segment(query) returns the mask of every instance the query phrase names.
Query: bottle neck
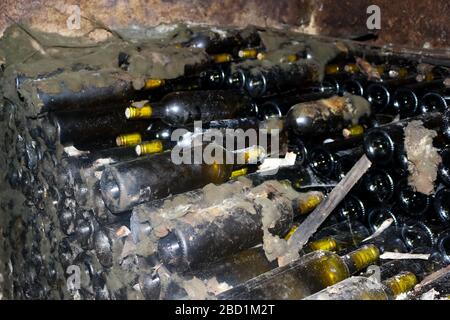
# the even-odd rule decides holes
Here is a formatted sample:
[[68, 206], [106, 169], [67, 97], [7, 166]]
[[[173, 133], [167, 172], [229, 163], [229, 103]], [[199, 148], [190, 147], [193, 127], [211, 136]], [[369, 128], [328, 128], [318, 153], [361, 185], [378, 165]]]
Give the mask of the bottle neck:
[[376, 263], [380, 256], [380, 252], [378, 248], [374, 245], [366, 245], [354, 251], [353, 251], [342, 257], [343, 261], [347, 266], [351, 275], [366, 268], [370, 265]]
[[417, 277], [413, 273], [409, 272], [403, 272], [399, 274], [384, 281], [383, 283], [386, 288], [388, 292], [392, 297], [396, 297], [403, 293], [410, 292], [418, 282]]

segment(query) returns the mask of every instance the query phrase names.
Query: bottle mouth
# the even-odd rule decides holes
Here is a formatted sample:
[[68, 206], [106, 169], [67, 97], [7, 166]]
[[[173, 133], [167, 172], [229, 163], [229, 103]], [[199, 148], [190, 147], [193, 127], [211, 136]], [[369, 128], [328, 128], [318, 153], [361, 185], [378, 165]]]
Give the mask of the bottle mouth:
[[352, 79], [354, 80], [350, 80], [344, 83], [342, 92], [346, 92], [354, 95], [363, 96], [364, 96], [364, 88], [361, 83], [360, 81], [356, 80]]
[[303, 165], [307, 164], [308, 158], [308, 150], [305, 145], [303, 141], [297, 137], [294, 137], [292, 142], [290, 143], [289, 148], [293, 150], [297, 156], [296, 159], [296, 164], [299, 165]]
[[100, 181], [100, 190], [102, 197], [103, 202], [108, 209], [113, 213], [118, 213], [126, 210], [121, 210], [122, 204], [121, 205], [122, 199], [122, 191], [121, 185], [119, 181], [116, 177], [113, 171], [116, 169], [109, 167], [103, 171]]
[[270, 118], [277, 117], [281, 117], [282, 113], [279, 107], [276, 103], [269, 101], [263, 104], [258, 112], [261, 120], [266, 120]]
[[419, 102], [417, 95], [411, 90], [404, 88], [399, 88], [394, 94], [393, 101], [393, 105], [402, 118], [414, 115], [417, 111]]
[[396, 226], [398, 225], [398, 221], [396, 217], [390, 209], [386, 208], [377, 208], [370, 211], [367, 216], [367, 221], [369, 228], [371, 231], [373, 233], [377, 231], [383, 222], [390, 218], [394, 219], [393, 220], [393, 224]]
[[318, 89], [317, 91], [321, 93], [332, 92], [335, 94], [340, 94], [342, 89], [341, 86], [338, 81], [330, 77], [325, 77], [321, 84], [319, 91]]
[[336, 161], [335, 170], [335, 178], [339, 180], [343, 179], [348, 172], [349, 172], [356, 162], [354, 158], [349, 156], [343, 156]]
[[335, 164], [336, 166], [335, 160], [336, 160], [332, 153], [322, 148], [315, 148], [309, 152], [309, 159], [308, 163], [313, 172], [321, 177], [331, 178], [335, 171]]
[[426, 94], [422, 97], [420, 105], [420, 109], [421, 113], [440, 112], [442, 112], [448, 108], [446, 100], [439, 94], [434, 92], [431, 92]]
[[224, 71], [220, 68], [216, 69], [205, 72], [204, 76], [203, 77], [204, 81], [206, 81], [207, 85], [210, 86], [218, 88], [222, 86], [224, 83], [226, 79], [225, 78], [226, 76]]
[[391, 95], [389, 91], [386, 87], [380, 84], [371, 84], [367, 89], [367, 99], [371, 105], [373, 111], [376, 112], [381, 112], [386, 109], [386, 108], [389, 104], [390, 103]]
[[435, 211], [438, 217], [441, 222], [447, 225], [450, 224], [450, 189], [446, 188], [443, 188], [438, 191], [435, 195], [434, 201], [434, 205]]
[[139, 282], [139, 285], [143, 293], [145, 298], [149, 300], [157, 300], [160, 298], [161, 284], [161, 280], [158, 274], [146, 274], [141, 277], [141, 278]]
[[399, 182], [402, 186], [398, 194], [398, 202], [400, 207], [404, 212], [413, 216], [420, 216], [428, 210], [430, 206], [430, 197], [426, 195], [419, 192], [416, 192], [408, 185], [406, 180]]
[[447, 109], [443, 114], [443, 121], [442, 132], [444, 136], [448, 139], [450, 139], [450, 109]]
[[450, 264], [450, 231], [446, 231], [439, 235], [437, 242], [437, 248], [438, 250], [441, 254], [446, 264]]
[[165, 264], [171, 266], [178, 266], [182, 260], [183, 253], [183, 247], [179, 239], [173, 231], [163, 238], [159, 240], [158, 245], [158, 255], [161, 261]]
[[394, 183], [392, 178], [386, 171], [382, 171], [377, 169], [372, 169], [365, 177], [366, 183], [372, 181], [372, 185], [369, 185], [368, 192], [372, 194], [378, 203], [385, 203], [391, 200], [394, 194]]
[[393, 159], [395, 148], [394, 142], [388, 133], [383, 130], [377, 128], [373, 128], [368, 132], [364, 135], [363, 142], [364, 149], [365, 153], [370, 160], [375, 163], [382, 164], [387, 164]]
[[228, 86], [231, 88], [239, 89], [243, 89], [245, 87], [246, 81], [246, 73], [242, 70], [238, 70], [226, 78], [226, 81]]
[[267, 85], [267, 81], [265, 77], [261, 72], [262, 71], [258, 71], [258, 72], [250, 76], [246, 84], [246, 88], [251, 97], [258, 97], [263, 95], [266, 93]]
[[420, 221], [413, 220], [409, 220], [404, 223], [401, 229], [401, 235], [404, 242], [410, 251], [415, 248], [420, 247], [425, 247], [432, 248], [434, 245], [434, 237], [433, 233], [429, 227]]
[[353, 195], [348, 195], [348, 197], [343, 201], [342, 205], [338, 207], [337, 212], [339, 221], [346, 221], [351, 220], [355, 218], [360, 221], [364, 221], [366, 214], [365, 207], [363, 203], [360, 199]]
[[446, 149], [442, 152], [441, 151], [441, 156], [442, 162], [439, 164], [438, 169], [438, 174], [443, 183], [450, 187], [450, 149]]

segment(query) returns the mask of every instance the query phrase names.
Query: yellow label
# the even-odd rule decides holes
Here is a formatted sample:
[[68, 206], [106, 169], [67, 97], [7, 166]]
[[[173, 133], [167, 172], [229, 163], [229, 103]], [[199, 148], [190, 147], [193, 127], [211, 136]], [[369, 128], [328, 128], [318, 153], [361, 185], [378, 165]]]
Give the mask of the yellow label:
[[151, 107], [148, 103], [141, 107], [141, 108], [132, 106], [128, 107], [125, 111], [125, 115], [127, 119], [147, 119], [152, 117], [153, 111], [152, 107]]
[[377, 71], [379, 75], [383, 75], [385, 72], [385, 67], [381, 65], [380, 66], [376, 66], [375, 69]]
[[116, 142], [117, 146], [133, 146], [138, 144], [141, 143], [142, 139], [141, 134], [137, 133], [129, 133], [131, 134], [126, 134], [120, 135], [116, 138]]
[[434, 76], [432, 72], [429, 72], [425, 74], [425, 81], [430, 81], [434, 80]]
[[238, 52], [238, 56], [243, 59], [252, 59], [256, 58], [258, 53], [256, 49], [243, 49]]
[[408, 75], [408, 70], [405, 68], [399, 68], [397, 71], [399, 79], [400, 78], [406, 78]]
[[329, 251], [333, 251], [337, 250], [337, 243], [335, 239], [331, 237], [325, 237], [327, 238], [320, 239], [310, 242], [309, 247], [312, 251], [323, 250]]
[[348, 63], [350, 64], [345, 65], [344, 69], [346, 73], [351, 73], [351, 74], [359, 72], [359, 66], [358, 68], [357, 64], [353, 63]]
[[258, 60], [262, 60], [266, 59], [266, 54], [262, 52], [260, 52], [257, 54], [257, 58]]
[[246, 175], [248, 171], [248, 168], [244, 167], [244, 168], [239, 169], [232, 172], [230, 177], [231, 179]]
[[341, 70], [340, 66], [335, 64], [331, 64], [333, 65], [327, 65], [325, 68], [325, 73], [329, 75], [336, 74], [340, 72]]
[[413, 273], [409, 272], [403, 272], [391, 278], [387, 279], [384, 283], [392, 292], [395, 296], [397, 296], [403, 293], [405, 293], [413, 289], [415, 285], [416, 285], [418, 281], [416, 277]]
[[343, 136], [347, 138], [360, 136], [364, 134], [364, 127], [360, 125], [355, 125], [343, 130]]
[[148, 90], [157, 88], [162, 86], [165, 84], [165, 80], [161, 79], [149, 79], [145, 81], [144, 89]]
[[306, 200], [300, 200], [298, 206], [299, 210], [299, 214], [303, 215], [308, 213], [312, 211], [321, 203], [323, 199], [324, 198], [317, 194], [309, 196]]
[[357, 270], [361, 270], [367, 267], [378, 260], [380, 254], [379, 250], [376, 246], [372, 245], [366, 245], [368, 246], [364, 246], [359, 249], [348, 254], [348, 256], [353, 263], [355, 267]]
[[298, 226], [296, 225], [294, 225], [287, 234], [284, 239], [287, 241], [295, 232], [298, 228]]
[[223, 63], [232, 61], [232, 57], [231, 54], [224, 53], [222, 54], [217, 54], [212, 56], [214, 62], [219, 63]]
[[139, 155], [146, 155], [150, 154], [161, 153], [163, 150], [163, 145], [161, 141], [159, 140], [152, 140], [154, 141], [147, 142], [137, 145], [135, 150], [138, 156]]
[[286, 57], [286, 61], [290, 63], [295, 62], [299, 59], [297, 55], [295, 54], [291, 54]]

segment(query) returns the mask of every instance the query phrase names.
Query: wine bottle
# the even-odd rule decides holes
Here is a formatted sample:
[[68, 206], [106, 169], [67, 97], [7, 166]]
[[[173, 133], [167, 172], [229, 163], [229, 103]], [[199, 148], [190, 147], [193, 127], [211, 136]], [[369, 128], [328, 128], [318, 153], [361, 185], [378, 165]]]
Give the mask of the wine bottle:
[[128, 107], [125, 112], [126, 119], [140, 119], [159, 118], [164, 122], [171, 126], [185, 126], [191, 124], [195, 121], [209, 122], [213, 120], [237, 118], [248, 115], [256, 115], [256, 106], [248, 97], [232, 90], [223, 91], [219, 90], [214, 90], [210, 91], [194, 91], [174, 92], [167, 95], [159, 102], [155, 103], [147, 103], [140, 107]]
[[377, 164], [384, 165], [389, 163], [397, 158], [404, 153], [404, 130], [411, 120], [421, 120], [425, 128], [439, 130], [442, 124], [442, 113], [429, 113], [416, 117], [390, 124], [385, 125], [375, 128], [370, 129], [364, 136], [364, 149], [367, 156], [371, 161]]
[[124, 132], [145, 132], [149, 126], [148, 122], [141, 120], [134, 122], [127, 121], [123, 116], [123, 109], [112, 106], [112, 110], [85, 112], [57, 112], [49, 114], [43, 121], [42, 127], [45, 141], [50, 145], [55, 145], [59, 143], [65, 146], [73, 146], [80, 150], [90, 150], [114, 147], [117, 135]]
[[[219, 283], [225, 282], [227, 285], [233, 287], [269, 271], [274, 269], [278, 266], [276, 260], [270, 262], [267, 258], [264, 250], [262, 246], [256, 246], [212, 263], [209, 263], [198, 270], [188, 271], [185, 273], [186, 277], [194, 276], [200, 279], [205, 280], [215, 277]], [[320, 250], [333, 251], [338, 251], [348, 247], [352, 247], [360, 243], [363, 237], [368, 236], [368, 231], [362, 225], [352, 224], [351, 228], [340, 224], [329, 228], [320, 232], [321, 238], [317, 236], [309, 242], [300, 254], [303, 255], [311, 252]]]
[[401, 227], [401, 232], [402, 238], [404, 242], [407, 246], [409, 250], [413, 250], [415, 248], [433, 248], [435, 241], [435, 237], [432, 231], [428, 225], [420, 221], [414, 219], [410, 219], [405, 221]]
[[446, 88], [439, 91], [435, 91], [429, 92], [422, 96], [420, 100], [420, 113], [435, 112], [443, 112], [449, 108], [450, 104], [450, 88]]
[[424, 194], [419, 192], [415, 192], [413, 188], [409, 186], [407, 180], [403, 179], [398, 183], [397, 194], [397, 203], [404, 213], [406, 215], [415, 217], [419, 217], [424, 216], [431, 206], [431, 201], [430, 196]]
[[450, 264], [450, 230], [447, 229], [439, 234], [437, 237], [436, 244], [437, 249], [440, 253], [442, 257], [445, 264]]
[[[247, 197], [242, 201], [232, 198], [232, 203], [204, 208], [196, 212], [192, 212], [187, 216], [171, 221], [172, 226], [168, 235], [160, 239], [158, 243], [158, 255], [162, 262], [167, 266], [179, 271], [199, 269], [202, 265], [219, 260], [228, 256], [250, 248], [263, 242], [263, 221], [266, 211], [262, 210], [259, 204], [264, 199], [265, 210], [276, 210], [277, 216], [270, 225], [268, 231], [273, 235], [281, 236], [287, 233], [292, 225], [294, 216], [294, 204], [302, 195], [297, 193], [291, 188], [274, 181], [269, 181], [250, 190], [252, 195]], [[294, 192], [295, 196], [290, 197], [286, 194]], [[270, 193], [270, 198], [266, 195]]]
[[195, 33], [190, 40], [179, 44], [184, 47], [199, 48], [204, 49], [209, 55], [228, 53], [235, 55], [240, 49], [250, 47], [258, 47], [262, 42], [256, 29], [250, 29], [243, 31], [229, 31], [225, 37], [216, 33], [205, 33], [203, 32]]
[[312, 295], [305, 298], [304, 300], [393, 300], [402, 293], [406, 293], [414, 288], [414, 287], [418, 282], [415, 274], [408, 272], [403, 272], [380, 283], [373, 279], [367, 277], [359, 276], [349, 278], [326, 288]]
[[360, 186], [359, 190], [358, 190], [362, 198], [370, 203], [377, 204], [387, 204], [393, 199], [394, 193], [394, 183], [392, 178], [390, 174], [386, 171], [381, 169], [373, 168], [363, 175]]
[[[201, 187], [209, 183], [222, 183], [228, 180], [232, 175], [234, 169], [236, 168], [234, 164], [222, 162], [222, 164], [217, 163], [209, 164], [202, 162], [198, 164], [185, 164], [187, 163], [175, 164], [171, 159], [171, 152], [165, 152], [141, 158], [134, 160], [120, 163], [110, 166], [103, 171], [100, 184], [103, 201], [110, 211], [114, 213], [120, 213], [131, 209], [134, 205], [145, 202], [166, 197], [170, 194], [175, 194]], [[258, 148], [252, 148], [249, 150], [243, 151], [242, 155], [246, 158], [255, 152]], [[195, 150], [202, 152], [202, 149], [191, 148], [188, 152]]]
[[439, 220], [439, 221], [445, 225], [450, 225], [450, 189], [448, 188], [440, 188], [436, 193], [434, 197], [433, 203], [434, 209], [435, 214]]
[[246, 91], [253, 97], [257, 97], [266, 96], [270, 94], [279, 93], [295, 88], [318, 82], [319, 78], [318, 65], [310, 60], [306, 62], [300, 62], [284, 65], [273, 65], [269, 67], [253, 68], [249, 71], [248, 77], [246, 81]]
[[333, 212], [332, 215], [334, 217], [339, 221], [343, 222], [346, 221], [366, 221], [367, 217], [366, 216], [366, 209], [364, 203], [356, 196], [352, 194], [348, 194], [344, 199]]
[[367, 225], [371, 231], [371, 232], [375, 232], [378, 230], [382, 223], [388, 219], [393, 219], [393, 221], [394, 225], [398, 226], [398, 220], [396, 216], [390, 208], [384, 207], [380, 207], [382, 208], [374, 208], [368, 212], [367, 217]]
[[340, 132], [351, 124], [356, 124], [364, 118], [370, 116], [370, 105], [364, 98], [355, 96], [348, 95], [343, 97], [334, 96], [330, 98], [321, 100], [301, 103], [294, 105], [289, 111], [286, 117], [286, 123], [288, 127], [292, 129], [294, 133], [300, 136], [318, 136], [329, 135]]
[[304, 90], [308, 92], [306, 93], [283, 94], [283, 95], [268, 99], [261, 103], [258, 109], [265, 114], [270, 114], [282, 116], [285, 116], [291, 107], [296, 104], [309, 101], [314, 101], [320, 99], [324, 99], [329, 98], [334, 94], [331, 90], [324, 88], [312, 87]]
[[332, 179], [335, 172], [335, 168], [336, 164], [337, 156], [324, 148], [319, 147], [313, 149], [308, 152], [308, 162], [309, 166], [315, 174], [322, 178]]
[[217, 296], [218, 299], [228, 300], [229, 299], [238, 300], [287, 299], [301, 299], [347, 278], [359, 271], [376, 262], [379, 256], [379, 251], [375, 246], [369, 245], [354, 251], [342, 257], [328, 251], [316, 251], [308, 254], [284, 266], [274, 269], [237, 286]]
[[367, 86], [371, 83], [366, 78], [360, 75], [358, 75], [349, 79], [342, 84], [342, 91], [343, 93], [347, 93], [353, 95], [365, 97], [366, 91]]

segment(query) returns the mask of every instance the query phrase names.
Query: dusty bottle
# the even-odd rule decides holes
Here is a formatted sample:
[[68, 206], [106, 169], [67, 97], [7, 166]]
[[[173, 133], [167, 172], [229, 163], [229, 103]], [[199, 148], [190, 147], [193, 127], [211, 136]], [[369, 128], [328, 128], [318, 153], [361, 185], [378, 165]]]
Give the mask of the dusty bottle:
[[356, 124], [365, 117], [369, 117], [371, 113], [370, 106], [367, 100], [361, 97], [351, 95], [347, 95], [343, 97], [334, 96], [330, 98], [316, 101], [306, 102], [294, 105], [289, 111], [286, 117], [286, 123], [288, 127], [292, 129], [294, 133], [300, 136], [316, 136], [331, 135], [340, 132], [345, 128], [352, 124]]
[[424, 127], [430, 129], [439, 130], [442, 124], [442, 113], [428, 113], [417, 117], [371, 129], [364, 136], [364, 149], [367, 156], [374, 163], [383, 165], [395, 160], [402, 154], [404, 153], [404, 130], [409, 123], [409, 121], [416, 120], [422, 121]]
[[[236, 286], [259, 275], [276, 268], [278, 266], [276, 260], [269, 262], [262, 246], [257, 246], [213, 263], [207, 265], [197, 272], [189, 273], [203, 279], [209, 279], [215, 276], [219, 282], [225, 282], [231, 286]], [[368, 231], [360, 224], [352, 224], [351, 231], [348, 226], [338, 224], [321, 231], [319, 235], [310, 241], [302, 251], [301, 255], [320, 250], [332, 251], [336, 252], [349, 247], [356, 246], [364, 238], [368, 236]]]
[[256, 114], [256, 105], [246, 96], [232, 90], [224, 91], [216, 90], [210, 91], [194, 91], [174, 92], [167, 95], [159, 102], [155, 103], [147, 103], [140, 107], [128, 107], [125, 112], [126, 119], [142, 119], [159, 118], [164, 122], [171, 126], [183, 126], [191, 124], [195, 121], [209, 122], [213, 120], [238, 118]]
[[[163, 198], [171, 194], [175, 194], [198, 188], [210, 183], [214, 183], [218, 184], [226, 181], [232, 176], [233, 172], [236, 168], [234, 160], [230, 163], [225, 162], [208, 164], [201, 161], [196, 165], [192, 160], [188, 163], [184, 162], [176, 165], [171, 158], [171, 152], [164, 152], [162, 153], [148, 156], [110, 166], [103, 171], [100, 183], [102, 197], [105, 204], [113, 213], [119, 213], [132, 209], [133, 206], [137, 204]], [[247, 151], [243, 151], [242, 155], [246, 161], [256, 155], [257, 159], [262, 154], [255, 155], [262, 150], [259, 148], [253, 148]], [[193, 150], [199, 150], [196, 148], [189, 148], [187, 151], [191, 157]], [[199, 152], [203, 152], [201, 148]]]
[[265, 273], [233, 288], [219, 295], [218, 299], [252, 300], [273, 299], [302, 299], [323, 289], [339, 282], [349, 277], [353, 274], [365, 268], [378, 260], [379, 254], [379, 250], [374, 245], [368, 245], [354, 251], [342, 257], [328, 251], [316, 251], [308, 254], [293, 262]]
[[274, 65], [269, 67], [253, 68], [249, 71], [247, 80], [246, 81], [246, 91], [253, 97], [258, 97], [265, 96], [270, 94], [283, 92], [294, 88], [313, 83], [318, 81], [318, 65], [311, 61], [282, 65]]
[[413, 289], [418, 282], [416, 276], [410, 272], [403, 272], [382, 282], [381, 283], [371, 278], [359, 276], [348, 278], [338, 283], [308, 297], [304, 300], [392, 300], [396, 297]]
[[242, 32], [236, 32], [234, 31], [228, 32], [227, 36], [223, 37], [217, 33], [195, 33], [191, 38], [191, 39], [181, 44], [182, 47], [202, 48], [209, 54], [215, 54], [228, 53], [232, 54], [237, 53], [241, 48], [258, 47], [262, 42], [256, 29], [249, 29]]
[[80, 150], [106, 148], [110, 148], [114, 146], [116, 136], [123, 132], [145, 132], [149, 126], [148, 122], [141, 120], [134, 122], [127, 121], [123, 116], [123, 111], [120, 107], [112, 105], [112, 110], [85, 112], [60, 112], [50, 113], [44, 121], [42, 126], [45, 139], [47, 143], [52, 144], [60, 143], [65, 146], [73, 145]]
[[[332, 91], [326, 89], [322, 92], [312, 92], [304, 93], [287, 94], [273, 98], [268, 99], [259, 105], [261, 106], [258, 108], [266, 114], [270, 114], [265, 110], [274, 110], [270, 113], [277, 115], [282, 116], [286, 115], [289, 110], [293, 105], [304, 102], [317, 100], [323, 98], [328, 98], [333, 95]], [[312, 88], [308, 88], [308, 89], [315, 90]]]
[[[243, 202], [235, 198], [225, 201], [223, 206], [215, 206], [211, 208], [206, 208], [197, 213], [191, 213], [187, 216], [179, 218], [172, 223], [171, 232], [158, 242], [158, 253], [161, 260], [166, 266], [171, 267], [179, 271], [199, 269], [206, 264], [250, 248], [263, 242], [263, 218], [274, 209], [280, 214], [270, 225], [268, 230], [272, 235], [284, 236], [292, 226], [294, 215], [301, 210], [302, 198], [300, 194], [291, 197], [286, 193], [294, 190], [275, 181], [269, 181], [252, 189], [250, 193], [258, 196], [251, 195]], [[264, 198], [267, 191], [272, 195], [264, 201], [264, 209], [258, 205]]]

